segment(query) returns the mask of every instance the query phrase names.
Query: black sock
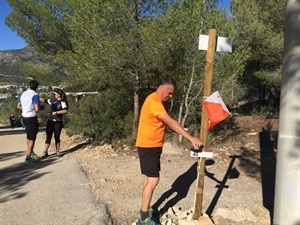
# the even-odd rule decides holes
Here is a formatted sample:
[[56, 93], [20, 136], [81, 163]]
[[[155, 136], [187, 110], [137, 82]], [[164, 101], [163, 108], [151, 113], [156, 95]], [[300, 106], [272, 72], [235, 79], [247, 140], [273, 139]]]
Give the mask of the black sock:
[[145, 211], [140, 210], [140, 218], [143, 222], [148, 216], [148, 211], [144, 212]]

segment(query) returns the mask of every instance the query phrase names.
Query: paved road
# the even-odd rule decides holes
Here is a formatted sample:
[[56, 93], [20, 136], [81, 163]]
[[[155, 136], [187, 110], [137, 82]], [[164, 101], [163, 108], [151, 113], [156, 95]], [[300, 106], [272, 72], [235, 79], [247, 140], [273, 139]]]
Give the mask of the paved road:
[[[25, 164], [25, 131], [21, 128], [17, 128], [13, 129], [0, 127], [0, 224], [7, 225], [108, 225], [113, 224], [110, 219], [105, 205], [96, 202], [88, 186], [88, 179], [81, 169], [76, 160], [72, 159], [57, 158], [52, 156], [38, 163]], [[44, 131], [40, 130], [37, 139], [35, 149], [36, 153], [41, 154], [45, 138]]]

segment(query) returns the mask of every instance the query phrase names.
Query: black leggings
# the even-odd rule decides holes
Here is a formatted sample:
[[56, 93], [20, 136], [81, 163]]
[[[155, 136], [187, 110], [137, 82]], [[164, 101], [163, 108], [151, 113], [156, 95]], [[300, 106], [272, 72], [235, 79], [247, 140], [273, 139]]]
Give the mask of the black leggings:
[[63, 122], [61, 121], [56, 121], [48, 120], [46, 126], [46, 139], [45, 143], [50, 145], [52, 137], [53, 133], [54, 133], [55, 144], [60, 143], [60, 137], [61, 131], [63, 127]]

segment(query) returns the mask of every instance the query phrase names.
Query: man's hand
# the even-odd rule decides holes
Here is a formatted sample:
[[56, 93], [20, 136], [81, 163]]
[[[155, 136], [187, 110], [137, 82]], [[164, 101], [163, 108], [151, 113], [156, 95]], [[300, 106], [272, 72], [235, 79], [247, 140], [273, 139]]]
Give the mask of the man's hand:
[[195, 146], [195, 149], [197, 146], [198, 149], [202, 147], [203, 145], [203, 143], [199, 140], [201, 139], [194, 137], [192, 137], [189, 139], [191, 143]]

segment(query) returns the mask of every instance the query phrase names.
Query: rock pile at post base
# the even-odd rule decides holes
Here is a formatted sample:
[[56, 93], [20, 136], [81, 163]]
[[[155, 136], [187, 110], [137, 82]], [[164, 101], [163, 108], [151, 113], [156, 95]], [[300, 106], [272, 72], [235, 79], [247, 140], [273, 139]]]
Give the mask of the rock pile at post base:
[[[182, 211], [180, 207], [176, 206], [176, 207], [169, 208], [167, 212], [160, 217], [160, 221], [162, 225], [242, 225], [240, 224], [247, 225], [270, 225], [270, 218], [269, 211], [260, 204], [258, 203], [251, 208], [237, 207], [233, 209], [223, 208], [217, 208], [214, 214], [211, 218], [208, 215], [204, 214], [197, 220], [193, 220], [193, 210], [186, 211]], [[136, 222], [133, 222], [132, 225], [136, 225]]]

